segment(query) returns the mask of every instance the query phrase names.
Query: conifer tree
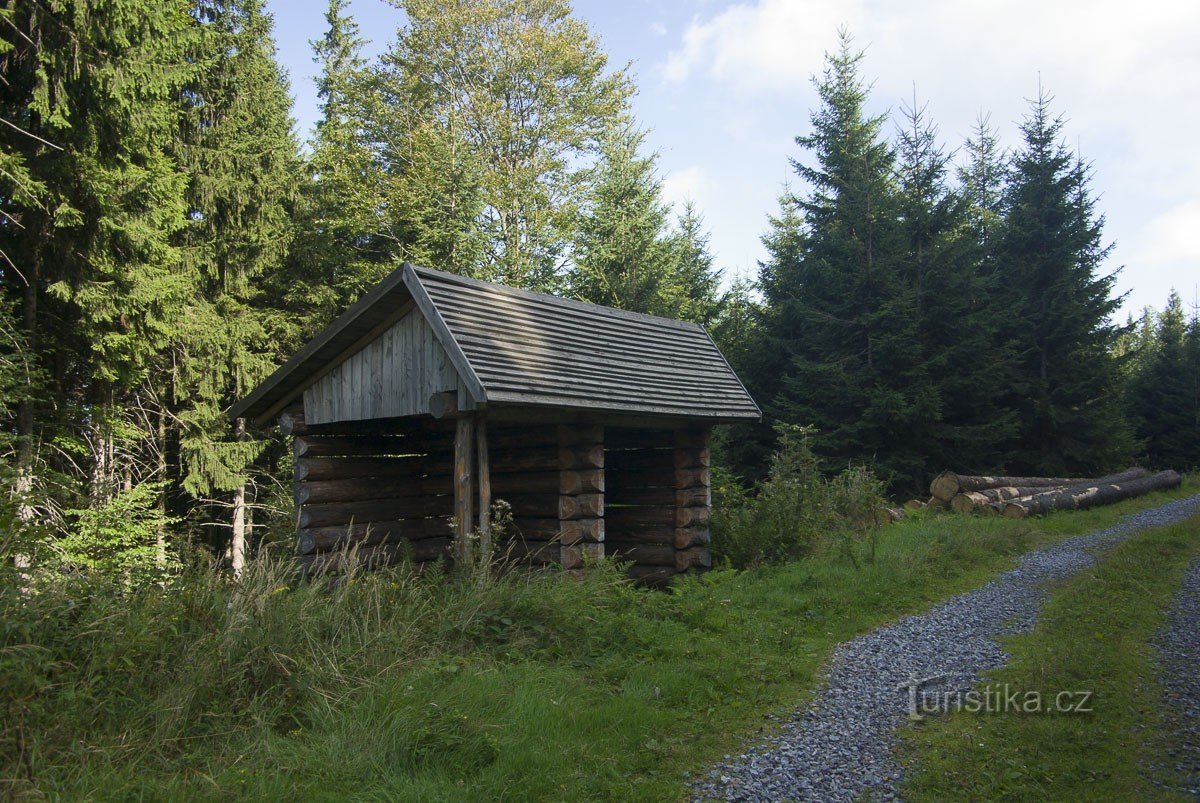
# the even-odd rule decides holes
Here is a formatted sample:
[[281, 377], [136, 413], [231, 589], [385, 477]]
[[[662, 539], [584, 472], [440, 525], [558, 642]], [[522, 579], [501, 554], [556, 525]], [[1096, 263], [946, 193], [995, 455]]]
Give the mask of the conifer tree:
[[357, 25], [347, 12], [347, 0], [330, 0], [326, 15], [327, 29], [324, 37], [312, 43], [321, 71], [318, 81], [321, 115], [315, 128], [308, 165], [310, 180], [305, 184], [297, 229], [298, 242], [293, 258], [293, 281], [286, 294], [292, 307], [305, 312], [310, 322], [305, 331], [311, 335], [392, 269], [397, 246], [386, 235], [384, 187], [386, 177], [371, 145], [368, 130], [373, 88], [368, 64], [361, 54], [363, 42]]
[[[671, 268], [668, 272], [665, 281], [671, 316], [709, 326], [716, 324], [722, 316], [724, 300], [720, 291], [721, 271], [715, 267], [713, 257], [709, 248], [709, 235], [704, 226], [703, 217], [690, 199], [684, 202], [683, 208], [676, 219], [675, 229], [670, 238], [672, 249]], [[726, 330], [732, 335], [734, 327]]]
[[[990, 267], [984, 257], [986, 243], [978, 241], [972, 229], [970, 201], [947, 185], [950, 157], [937, 142], [937, 131], [916, 101], [904, 111], [905, 124], [897, 130], [899, 157], [899, 209], [904, 251], [901, 267], [904, 282], [912, 288], [918, 340], [912, 345], [921, 352], [921, 367], [913, 372], [909, 392], [926, 400], [926, 418], [915, 422], [902, 441], [924, 461], [913, 481], [917, 489], [924, 485], [925, 478], [948, 464], [987, 471], [1004, 465], [1004, 444], [1014, 436], [1012, 414], [999, 409], [997, 403], [1012, 360], [997, 334], [1002, 311]], [[987, 174], [967, 184], [975, 187], [977, 212], [987, 213]], [[972, 163], [972, 175], [981, 175], [987, 151]]]
[[1172, 291], [1165, 309], [1157, 317], [1153, 348], [1144, 358], [1129, 383], [1129, 407], [1135, 433], [1150, 465], [1163, 468], [1186, 469], [1195, 466], [1200, 459], [1200, 398], [1197, 393], [1200, 382], [1200, 352], [1197, 341], [1200, 336], [1195, 315], [1188, 321], [1179, 293]]
[[654, 171], [654, 157], [638, 154], [645, 136], [626, 123], [614, 129], [602, 147], [601, 159], [590, 178], [591, 189], [578, 223], [574, 248], [575, 264], [568, 277], [571, 292], [577, 297], [591, 302], [639, 312], [666, 315], [674, 313], [666, 284], [674, 255], [666, 238], [668, 210], [661, 200], [661, 184]]
[[191, 287], [178, 269], [179, 255], [169, 239], [183, 222], [183, 182], [170, 151], [177, 119], [175, 96], [195, 66], [184, 57], [189, 20], [187, 3], [120, 0], [102, 5], [70, 0], [53, 4], [21, 4], [5, 9], [0, 67], [4, 91], [0, 99], [0, 116], [7, 123], [0, 132], [0, 243], [5, 291], [20, 304], [24, 345], [45, 380], [43, 396], [19, 399], [16, 419], [22, 492], [30, 491], [35, 436], [61, 444], [74, 453], [57, 461], [65, 472], [86, 474], [93, 504], [103, 504], [118, 491], [118, 475], [126, 485], [134, 481], [131, 449], [115, 450], [114, 425], [131, 392], [148, 377], [157, 356], [169, 343], [184, 300], [191, 296]]
[[770, 258], [761, 267], [760, 282], [767, 305], [762, 332], [759, 386], [766, 389], [767, 413], [777, 420], [817, 426], [817, 450], [839, 461], [876, 458], [880, 470], [892, 480], [911, 478], [921, 467], [921, 458], [904, 448], [903, 439], [932, 408], [926, 383], [915, 381], [921, 373], [912, 288], [906, 281], [902, 270], [903, 234], [899, 227], [894, 151], [880, 135], [885, 117], [869, 117], [864, 111], [868, 91], [858, 74], [862, 53], [852, 50], [850, 37], [843, 31], [838, 51], [827, 56], [824, 74], [815, 80], [821, 105], [812, 115], [812, 132], [796, 141], [812, 155], [813, 164], [793, 160], [794, 170], [812, 188], [806, 197], [788, 198], [765, 239]]
[[1119, 331], [1109, 320], [1121, 302], [1111, 294], [1116, 275], [1100, 273], [1111, 247], [1103, 243], [1103, 216], [1098, 216], [1089, 190], [1090, 170], [1061, 143], [1063, 121], [1051, 115], [1049, 96], [1039, 96], [1021, 127], [1024, 143], [1012, 160], [1004, 196], [1005, 223], [997, 257], [1011, 308], [1005, 334], [1015, 347], [1015, 373], [1007, 403], [1018, 413], [1018, 431], [1013, 469], [1043, 474], [1075, 476], [1103, 471], [1128, 459], [1132, 443], [1119, 403], [1119, 370], [1112, 353]]
[[301, 169], [293, 136], [287, 83], [276, 61], [271, 34], [272, 22], [260, 0], [203, 0], [197, 14], [204, 49], [198, 57], [207, 68], [187, 91], [187, 116], [179, 140], [180, 155], [188, 173], [188, 224], [179, 241], [186, 255], [185, 264], [198, 290], [187, 311], [178, 349], [175, 396], [180, 406], [183, 487], [191, 496], [202, 499], [213, 493], [232, 493], [233, 527], [230, 556], [236, 573], [244, 559], [245, 484], [247, 466], [263, 447], [239, 432], [231, 436], [223, 411], [265, 377], [298, 336], [294, 317], [278, 308], [293, 231], [291, 213], [298, 189]]

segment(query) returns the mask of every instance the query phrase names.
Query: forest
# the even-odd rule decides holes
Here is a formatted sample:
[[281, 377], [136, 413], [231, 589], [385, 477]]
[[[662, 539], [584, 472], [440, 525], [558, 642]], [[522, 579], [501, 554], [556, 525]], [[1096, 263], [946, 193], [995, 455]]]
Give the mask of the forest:
[[1200, 456], [1200, 318], [1177, 294], [1123, 322], [1091, 165], [1068, 147], [1065, 122], [1048, 91], [1030, 103], [1017, 148], [1005, 151], [985, 116], [967, 142], [946, 144], [922, 105], [872, 117], [862, 53], [846, 31], [833, 38], [809, 120], [798, 120], [792, 184], [763, 216], [767, 257], [755, 282], [727, 281], [709, 248], [705, 220], [691, 203], [672, 209], [630, 104], [636, 88], [628, 68], [611, 65], [600, 42], [565, 0], [407, 0], [400, 28], [382, 55], [368, 59], [345, 0], [330, 0], [325, 36], [312, 44], [320, 72], [321, 119], [307, 142], [295, 134], [288, 80], [277, 62], [272, 20], [260, 0], [21, 0], [0, 7], [0, 387], [3, 556], [29, 576], [110, 575], [134, 586], [159, 580], [210, 554], [238, 573], [262, 551], [291, 538], [290, 457], [279, 435], [229, 421], [225, 411], [344, 308], [403, 260], [507, 284], [706, 325], [766, 414], [762, 425], [733, 427], [717, 445], [718, 468], [744, 496], [766, 477], [779, 433], [798, 426], [822, 466], [872, 471], [894, 495], [914, 494], [940, 469], [1087, 476], [1139, 462], [1183, 470]]

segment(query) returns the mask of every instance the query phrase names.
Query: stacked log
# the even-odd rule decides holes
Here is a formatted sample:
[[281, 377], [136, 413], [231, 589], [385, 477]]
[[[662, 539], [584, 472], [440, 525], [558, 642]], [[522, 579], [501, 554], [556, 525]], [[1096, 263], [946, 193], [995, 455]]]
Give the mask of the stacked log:
[[947, 471], [937, 475], [930, 486], [934, 498], [959, 513], [972, 512], [1018, 518], [1064, 509], [1078, 509], [1111, 502], [1178, 485], [1178, 475], [1173, 472], [1164, 472], [1153, 476], [1144, 468], [1132, 468], [1120, 473], [1094, 478], [1015, 477], [962, 475]]
[[371, 567], [407, 560], [419, 565], [446, 562], [452, 533], [450, 519], [453, 509], [452, 454], [454, 435], [451, 424], [410, 420], [354, 432], [306, 426], [302, 409], [284, 411], [279, 426], [294, 436], [295, 474], [294, 496], [297, 506], [297, 554], [300, 567], [309, 571], [341, 570], [349, 559]]
[[[599, 425], [576, 425], [564, 424], [557, 427], [559, 460], [559, 493], [557, 501], [557, 515], [559, 522], [559, 560], [565, 570], [577, 572], [586, 562], [603, 558], [605, 553], [605, 539], [604, 428]], [[588, 482], [589, 477], [598, 477], [600, 482]]]
[[1169, 470], [1120, 482], [1099, 482], [1092, 484], [1082, 484], [1061, 490], [1042, 493], [1026, 498], [1004, 503], [1002, 514], [1009, 518], [1024, 518], [1057, 510], [1082, 509], [1113, 503], [1159, 490], [1165, 490], [1179, 486], [1181, 478], [1177, 472]]

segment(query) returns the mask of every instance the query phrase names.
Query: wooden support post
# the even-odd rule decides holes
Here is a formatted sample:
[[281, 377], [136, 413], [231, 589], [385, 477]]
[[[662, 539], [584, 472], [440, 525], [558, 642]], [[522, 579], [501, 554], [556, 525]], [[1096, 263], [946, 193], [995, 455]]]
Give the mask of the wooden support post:
[[578, 571], [587, 560], [597, 560], [604, 557], [604, 431], [602, 426], [586, 424], [563, 424], [558, 427], [560, 487], [558, 510], [561, 566], [568, 571]]
[[474, 420], [468, 416], [457, 420], [454, 452], [455, 542], [454, 557], [459, 566], [469, 566], [472, 559], [470, 537], [474, 523], [472, 514], [474, 490], [473, 483], [472, 459], [474, 451]]
[[490, 561], [492, 553], [491, 522], [491, 500], [492, 496], [489, 460], [488, 434], [486, 416], [482, 413], [477, 415], [476, 432], [478, 486], [479, 500], [478, 525], [480, 540], [480, 550], [484, 560]]

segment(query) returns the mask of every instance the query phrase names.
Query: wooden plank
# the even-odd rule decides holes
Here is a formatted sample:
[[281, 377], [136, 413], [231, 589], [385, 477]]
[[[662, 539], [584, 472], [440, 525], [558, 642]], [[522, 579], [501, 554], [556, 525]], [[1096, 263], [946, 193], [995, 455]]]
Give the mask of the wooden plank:
[[487, 394], [475, 371], [451, 333], [437, 307], [411, 265], [405, 262], [403, 278], [405, 286], [409, 289], [414, 301], [455, 367], [458, 375], [467, 386], [476, 402], [487, 402]]
[[605, 493], [606, 480], [604, 469], [596, 469], [580, 470], [564, 469], [559, 472], [558, 481], [559, 485], [558, 489], [560, 494], [571, 495], [583, 493]]
[[281, 413], [278, 422], [279, 429], [284, 436], [298, 436], [302, 435], [307, 431], [304, 407], [303, 403], [288, 408]]
[[668, 429], [639, 429], [610, 427], [605, 434], [605, 445], [610, 451], [617, 450], [652, 448], [668, 448], [674, 446], [674, 439], [672, 431]]

